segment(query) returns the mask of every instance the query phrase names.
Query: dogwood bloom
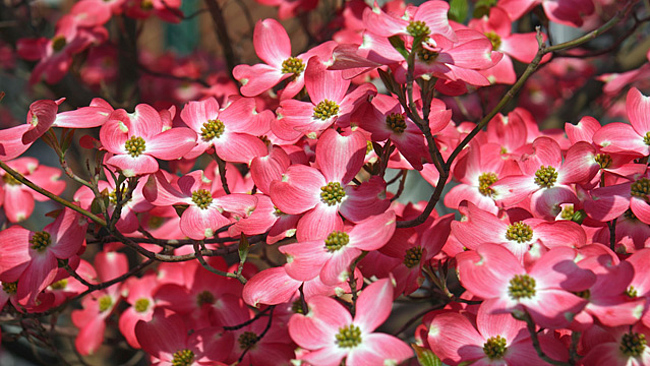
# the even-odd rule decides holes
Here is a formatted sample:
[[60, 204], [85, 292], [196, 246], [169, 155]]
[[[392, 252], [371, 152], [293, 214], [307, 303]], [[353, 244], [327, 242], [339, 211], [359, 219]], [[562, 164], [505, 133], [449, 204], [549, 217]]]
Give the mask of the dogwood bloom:
[[316, 365], [329, 366], [339, 365], [344, 357], [346, 365], [375, 365], [398, 364], [412, 356], [412, 351], [404, 342], [391, 335], [372, 332], [388, 318], [392, 309], [393, 285], [390, 279], [382, 279], [370, 285], [362, 292], [357, 301], [354, 320], [345, 307], [331, 297], [317, 296], [308, 301], [309, 311], [305, 314], [296, 314], [289, 320], [289, 332], [293, 340], [301, 347], [311, 352], [300, 355], [300, 359]]

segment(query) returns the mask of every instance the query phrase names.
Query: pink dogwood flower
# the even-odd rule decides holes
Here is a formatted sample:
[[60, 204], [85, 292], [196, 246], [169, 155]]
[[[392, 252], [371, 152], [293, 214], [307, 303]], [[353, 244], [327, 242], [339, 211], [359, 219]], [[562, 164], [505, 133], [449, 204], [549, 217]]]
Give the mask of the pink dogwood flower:
[[574, 263], [577, 254], [574, 248], [554, 248], [547, 252], [529, 268], [524, 268], [518, 259], [507, 249], [490, 243], [481, 245], [476, 251], [467, 251], [456, 256], [459, 278], [463, 286], [473, 294], [484, 299], [494, 311], [515, 313], [527, 311], [538, 326], [554, 329], [566, 327], [577, 313], [583, 309], [587, 301], [571, 293], [586, 290], [596, 281], [596, 277], [591, 271], [581, 269]]
[[393, 336], [381, 333], [374, 333], [375, 329], [387, 319], [392, 309], [393, 285], [390, 279], [382, 279], [370, 285], [363, 290], [357, 301], [354, 319], [345, 307], [335, 300], [324, 296], [315, 296], [307, 302], [309, 310], [305, 315], [296, 314], [289, 320], [289, 332], [293, 340], [301, 347], [311, 352], [301, 355], [300, 359], [315, 365], [330, 366], [339, 365], [345, 357], [345, 365], [355, 365], [364, 364], [369, 365], [398, 364], [412, 356], [412, 351], [405, 343]]
[[288, 34], [282, 25], [274, 19], [259, 20], [255, 27], [253, 38], [254, 47], [257, 55], [266, 64], [257, 64], [253, 66], [245, 65], [239, 65], [234, 68], [233, 76], [242, 83], [241, 92], [244, 96], [251, 97], [261, 94], [277, 85], [280, 81], [287, 80], [287, 84], [281, 94], [281, 99], [290, 99], [300, 92], [304, 85], [304, 71], [310, 57], [314, 55], [321, 55], [325, 58], [330, 58], [327, 49], [333, 48], [334, 44], [326, 43], [311, 49], [308, 53], [299, 55], [295, 57], [291, 56], [291, 44]]
[[280, 247], [280, 251], [287, 256], [287, 263], [285, 268], [290, 276], [298, 280], [305, 281], [312, 279], [318, 275], [325, 285], [334, 285], [347, 279], [349, 275], [349, 265], [364, 251], [376, 250], [384, 246], [393, 234], [395, 229], [395, 213], [391, 210], [383, 214], [370, 217], [358, 223], [350, 229], [344, 229], [340, 227], [330, 233], [323, 239], [297, 243]]
[[78, 252], [84, 243], [87, 221], [74, 211], [66, 207], [59, 215], [54, 222], [46, 226], [43, 231], [33, 232], [18, 226], [13, 226], [0, 233], [0, 280], [8, 282], [18, 281], [17, 293], [16, 295], [21, 302], [33, 304], [40, 292], [52, 283], [57, 273], [58, 260], [67, 260]]
[[153, 204], [157, 206], [169, 206], [179, 204], [189, 205], [181, 214], [180, 227], [181, 231], [190, 238], [200, 240], [214, 236], [216, 230], [236, 221], [234, 217], [225, 217], [224, 212], [232, 213], [241, 218], [250, 215], [257, 203], [257, 197], [248, 194], [234, 193], [230, 195], [224, 195], [218, 196], [219, 185], [206, 178], [202, 171], [195, 171], [180, 178], [175, 182], [170, 183], [161, 171], [151, 176], [143, 192], [145, 197]]
[[[536, 351], [533, 347], [525, 322], [514, 319], [510, 314], [495, 314], [489, 304], [484, 302], [480, 306], [475, 318], [468, 312], [459, 313], [451, 311], [445, 311], [434, 316], [429, 328], [427, 340], [433, 351], [446, 365], [457, 365], [467, 362], [479, 365], [492, 365], [497, 364], [507, 366], [520, 365], [523, 361], [527, 365], [549, 365], [539, 358]], [[539, 335], [541, 346], [546, 354], [557, 360], [565, 360], [569, 357], [566, 349], [559, 341], [551, 337]]]
[[145, 104], [140, 104], [135, 107], [135, 112], [130, 114], [123, 110], [116, 110], [100, 130], [100, 139], [105, 149], [114, 155], [106, 159], [106, 164], [114, 167], [128, 177], [155, 173], [159, 167], [156, 158], [163, 160], [171, 160], [180, 159], [196, 145], [196, 133], [190, 129], [182, 127], [172, 128], [171, 121], [163, 121], [161, 114], [152, 107]]
[[304, 214], [298, 223], [297, 236], [299, 241], [320, 239], [343, 225], [339, 212], [349, 220], [356, 222], [384, 211], [388, 206], [389, 202], [381, 197], [386, 187], [381, 178], [373, 179], [358, 186], [348, 185], [360, 169], [363, 163], [367, 144], [362, 132], [355, 131], [348, 136], [342, 136], [330, 128], [321, 135], [316, 148], [316, 162], [319, 169], [302, 165], [291, 165], [280, 179], [271, 183], [271, 199], [282, 212], [289, 214]]
[[181, 117], [188, 126], [199, 135], [196, 147], [185, 158], [194, 158], [213, 146], [218, 156], [225, 161], [232, 162], [249, 163], [253, 158], [266, 155], [267, 151], [266, 145], [257, 137], [268, 131], [270, 127], [267, 120], [255, 112], [255, 103], [253, 99], [247, 98], [236, 99], [222, 109], [216, 99], [209, 98], [205, 100], [187, 103], [181, 112]]

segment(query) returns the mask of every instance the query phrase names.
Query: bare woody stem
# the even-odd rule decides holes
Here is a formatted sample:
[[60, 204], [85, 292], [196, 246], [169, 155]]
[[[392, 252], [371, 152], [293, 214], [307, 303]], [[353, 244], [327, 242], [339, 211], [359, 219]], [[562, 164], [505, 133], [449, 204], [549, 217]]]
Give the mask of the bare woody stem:
[[231, 40], [226, 26], [227, 22], [224, 18], [222, 9], [217, 0], [205, 0], [207, 7], [212, 18], [215, 31], [221, 45], [229, 72], [228, 71], [229, 76], [233, 81], [238, 82], [234, 78], [232, 72], [235, 66], [239, 64], [239, 61], [232, 47], [232, 40]]

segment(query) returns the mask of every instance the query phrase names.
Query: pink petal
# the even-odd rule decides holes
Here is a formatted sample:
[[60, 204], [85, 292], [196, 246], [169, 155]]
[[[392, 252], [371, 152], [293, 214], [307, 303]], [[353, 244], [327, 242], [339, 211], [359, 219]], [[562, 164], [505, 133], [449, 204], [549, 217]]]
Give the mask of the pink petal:
[[516, 275], [525, 273], [518, 260], [511, 252], [500, 246], [493, 244], [483, 244], [475, 251], [464, 252], [457, 255], [458, 273], [461, 284], [468, 290], [478, 296], [486, 299], [500, 297], [507, 290], [510, 280]]
[[441, 313], [434, 317], [431, 323], [427, 340], [435, 354], [445, 363], [457, 363], [463, 361], [470, 361], [480, 359], [484, 357], [483, 346], [485, 342], [485, 337], [480, 335], [477, 330], [470, 322], [467, 318], [457, 313]]
[[216, 230], [230, 223], [230, 221], [223, 216], [215, 209], [201, 209], [195, 206], [191, 206], [182, 213], [180, 224], [181, 231], [191, 239], [200, 240], [211, 237], [213, 236]]
[[294, 165], [289, 167], [283, 176], [281, 181], [275, 181], [271, 183], [271, 197], [275, 205], [282, 211], [289, 214], [300, 214], [312, 208], [320, 203], [320, 188], [327, 184], [326, 180], [320, 172], [313, 168], [301, 165]]
[[316, 149], [316, 157], [319, 167], [325, 178], [329, 182], [340, 182], [347, 185], [359, 171], [364, 162], [367, 145], [366, 140], [362, 133], [357, 131], [347, 136], [343, 136], [334, 130], [330, 129], [325, 131], [320, 137]]
[[31, 260], [29, 253], [29, 239], [32, 232], [19, 226], [12, 226], [0, 232], [0, 277], [3, 282], [13, 282], [17, 281]]
[[281, 70], [265, 64], [257, 64], [253, 66], [245, 65], [237, 65], [233, 70], [233, 74], [236, 79], [242, 83], [241, 92], [243, 96], [252, 97], [261, 94], [275, 86], [278, 83], [285, 78], [289, 78], [290, 74], [282, 74]]
[[605, 152], [622, 153], [634, 153], [642, 155], [648, 155], [649, 150], [649, 146], [645, 144], [641, 135], [630, 125], [618, 122], [614, 122], [604, 126], [594, 135], [593, 139], [595, 143], [601, 146], [601, 151]]
[[34, 102], [30, 105], [27, 118], [27, 122], [31, 124], [33, 128], [24, 133], [22, 137], [22, 144], [30, 144], [42, 136], [53, 124], [58, 110], [58, 105], [55, 101], [49, 100], [40, 100]]
[[274, 305], [290, 301], [302, 283], [302, 281], [295, 280], [288, 275], [283, 267], [274, 267], [263, 271], [255, 275], [245, 285], [243, 290], [242, 297], [245, 303], [251, 306], [256, 307], [260, 304]]
[[186, 154], [196, 145], [197, 136], [195, 132], [188, 128], [179, 127], [167, 130], [154, 136], [147, 141], [146, 142], [146, 152], [155, 157], [162, 160], [174, 160], [182, 158]]
[[338, 209], [337, 205], [331, 206], [322, 203], [318, 203], [314, 209], [304, 214], [298, 223], [297, 230], [297, 239], [300, 241], [306, 241], [320, 239], [325, 237], [333, 231], [343, 229], [343, 222], [341, 218], [338, 214]]
[[291, 43], [286, 31], [280, 23], [274, 19], [269, 18], [257, 22], [255, 27], [253, 41], [256, 54], [266, 63], [279, 69], [282, 65], [283, 61], [291, 57]]
[[596, 132], [601, 128], [601, 124], [594, 118], [589, 116], [583, 116], [576, 126], [570, 123], [565, 123], [565, 130], [568, 137], [571, 143], [575, 143], [579, 141], [584, 141], [590, 143], [593, 141], [593, 137]]
[[340, 328], [347, 326], [352, 323], [352, 318], [348, 310], [335, 300], [328, 297], [320, 296], [315, 296], [308, 301], [309, 310], [306, 315], [296, 314], [292, 316], [289, 322], [289, 332], [292, 339], [302, 348], [313, 350], [334, 345], [335, 337]]
[[371, 333], [383, 323], [390, 315], [392, 308], [394, 284], [391, 279], [386, 278], [377, 281], [366, 287], [362, 292], [357, 301], [354, 323], [360, 327], [363, 332]]
[[5, 199], [4, 206], [4, 210], [8, 220], [13, 223], [22, 221], [30, 217], [34, 209], [34, 199], [32, 194], [18, 186], [5, 186], [6, 193], [4, 195]]
[[313, 240], [315, 241], [302, 242], [283, 246], [279, 248], [280, 252], [287, 256], [287, 262], [284, 266], [286, 273], [294, 279], [300, 281], [308, 281], [318, 276], [324, 264], [333, 256], [327, 252], [325, 245], [324, 240]]
[[390, 210], [383, 214], [372, 216], [356, 224], [349, 233], [350, 243], [348, 244], [362, 250], [369, 251], [376, 250], [384, 246], [393, 235], [395, 231], [395, 225], [396, 219], [394, 211]]
[[129, 126], [129, 136], [137, 136], [145, 138], [148, 141], [150, 137], [151, 137], [163, 131], [163, 124], [159, 113], [152, 106], [145, 104], [140, 104], [135, 107], [135, 112], [129, 115], [130, 121]]
[[405, 343], [401, 340], [391, 335], [379, 333], [364, 335], [361, 346], [350, 351], [346, 360], [346, 365], [354, 365], [365, 366], [399, 364], [403, 361], [412, 357], [413, 353], [412, 349]]
[[152, 174], [158, 171], [159, 166], [156, 160], [149, 155], [143, 154], [135, 158], [126, 154], [121, 155], [115, 155], [106, 160], [106, 164], [110, 165], [121, 171], [126, 177], [131, 177], [139, 175]]
[[236, 162], [248, 164], [256, 157], [265, 156], [268, 152], [266, 145], [258, 137], [243, 133], [224, 133], [221, 138], [213, 140], [214, 145], [218, 156], [222, 159], [228, 162]]
[[350, 277], [349, 268], [353, 261], [361, 255], [361, 250], [347, 246], [331, 254], [329, 260], [324, 265], [320, 273], [320, 278], [325, 285], [333, 286], [345, 281]]
[[630, 208], [635, 215], [640, 221], [650, 225], [650, 206], [646, 200], [636, 197], [632, 197], [630, 201]]
[[20, 137], [33, 127], [29, 124], [26, 124], [0, 130], [0, 159], [3, 161], [9, 161], [23, 154], [31, 145], [31, 143], [27, 144], [23, 144]]
[[626, 109], [633, 128], [639, 135], [643, 136], [648, 132], [650, 132], [650, 98], [643, 95], [635, 86], [629, 90], [626, 101]]
[[345, 80], [342, 78], [341, 71], [327, 70], [327, 66], [317, 57], [312, 57], [309, 61], [308, 65], [305, 71], [305, 86], [312, 102], [316, 105], [325, 100], [329, 100], [338, 103], [342, 101], [350, 85], [350, 80]]

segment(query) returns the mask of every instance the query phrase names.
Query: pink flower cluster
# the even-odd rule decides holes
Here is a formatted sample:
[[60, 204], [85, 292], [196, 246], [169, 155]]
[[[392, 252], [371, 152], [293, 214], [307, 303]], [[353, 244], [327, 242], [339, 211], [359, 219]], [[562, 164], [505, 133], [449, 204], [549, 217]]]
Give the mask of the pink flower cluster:
[[[591, 116], [566, 123], [563, 130], [540, 129], [536, 115], [521, 105], [500, 113], [537, 68], [566, 77], [573, 64], [557, 59], [589, 37], [553, 46], [543, 32], [512, 33], [513, 23], [535, 7], [542, 20], [580, 27], [595, 8], [591, 0], [549, 1], [501, 0], [465, 24], [448, 18], [456, 11], [445, 1], [434, 0], [415, 6], [392, 2], [382, 8], [351, 0], [341, 10], [340, 25], [331, 38], [294, 57], [286, 29], [275, 19], [260, 20], [254, 26], [253, 45], [262, 64], [233, 66], [232, 75], [242, 88], [190, 90], [185, 105], [139, 102], [131, 111], [98, 98], [82, 107], [64, 112], [65, 98], [32, 102], [24, 124], [0, 130], [0, 203], [8, 222], [0, 233], [0, 310], [28, 328], [27, 318], [50, 319], [50, 335], [58, 328], [54, 316], [75, 302], [80, 306], [71, 311], [76, 350], [83, 356], [98, 354], [107, 328], [114, 324], [130, 349], [141, 349], [155, 365], [390, 365], [422, 363], [506, 365], [641, 365], [650, 363], [649, 269], [650, 257], [650, 98], [643, 93], [642, 72], [607, 76], [611, 83], [639, 83], [626, 89], [624, 122], [603, 123]], [[17, 53], [27, 60], [38, 60], [30, 80], [57, 83], [65, 76], [75, 57], [109, 38], [105, 24], [116, 15], [142, 19], [153, 13], [168, 22], [181, 20], [180, 2], [82, 0], [57, 22], [55, 37], [20, 40]], [[434, 190], [429, 201], [403, 203], [407, 177], [421, 176]], [[34, 213], [35, 201], [53, 200], [62, 207], [48, 214], [55, 220], [37, 231], [24, 224]], [[40, 139], [53, 149], [61, 165], [61, 171], [23, 155]], [[316, 7], [316, 1], [263, 2], [279, 6], [281, 19]], [[390, 316], [420, 300], [434, 306], [406, 321]], [[593, 38], [626, 17], [632, 3], [599, 28], [595, 18]], [[82, 164], [69, 164], [75, 149], [90, 157]], [[614, 99], [625, 88], [610, 84], [606, 98]], [[528, 63], [525, 73], [516, 73], [515, 62]], [[499, 84], [514, 85], [498, 99]], [[448, 209], [443, 216], [434, 209], [439, 200]], [[577, 81], [567, 80], [566, 90], [575, 90]]]

